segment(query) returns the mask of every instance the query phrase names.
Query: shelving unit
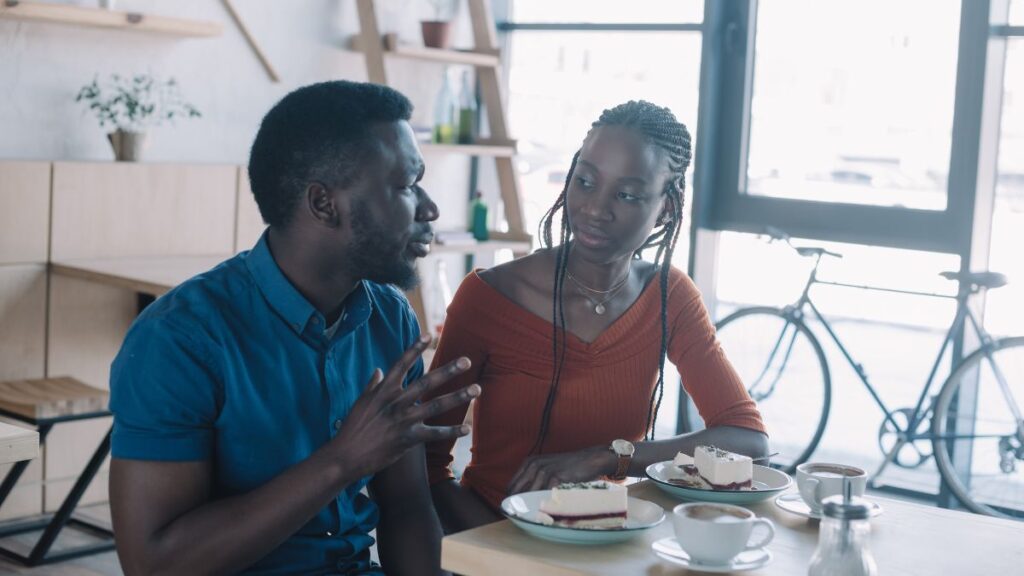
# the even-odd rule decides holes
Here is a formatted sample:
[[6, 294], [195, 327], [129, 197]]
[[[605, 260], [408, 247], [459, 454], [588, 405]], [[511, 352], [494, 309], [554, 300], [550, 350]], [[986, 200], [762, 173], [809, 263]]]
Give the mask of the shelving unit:
[[432, 253], [482, 253], [505, 249], [518, 253], [527, 252], [530, 248], [530, 240], [517, 241], [511, 240], [489, 240], [482, 242], [477, 242], [465, 244], [438, 244], [436, 243], [431, 246]]
[[17, 0], [4, 0], [0, 6], [0, 19], [27, 21], [143, 32], [184, 37], [207, 37], [218, 36], [223, 32], [221, 24], [214, 22], [182, 19], [169, 17], [62, 4]]
[[469, 65], [481, 67], [490, 67], [495, 68], [500, 66], [500, 56], [495, 53], [479, 51], [449, 50], [413, 45], [400, 44], [396, 34], [386, 34], [383, 39], [385, 56], [392, 57], [428, 61], [438, 63]]
[[515, 153], [515, 147], [511, 144], [501, 145], [479, 144], [448, 144], [420, 143], [420, 148], [423, 153], [437, 153], [460, 154], [475, 156], [500, 157], [512, 157]]
[[[388, 85], [385, 60], [389, 58], [400, 58], [432, 64], [475, 66], [491, 138], [471, 144], [420, 144], [423, 154], [460, 154], [494, 158], [500, 193], [508, 226], [508, 232], [490, 232], [491, 241], [453, 245], [434, 244], [431, 249], [436, 253], [480, 254], [508, 248], [518, 255], [528, 253], [532, 240], [525, 228], [525, 219], [520, 198], [520, 183], [514, 166], [515, 144], [509, 135], [505, 101], [502, 92], [500, 52], [497, 47], [496, 32], [488, 0], [467, 0], [474, 41], [473, 50], [447, 50], [400, 43], [394, 34], [381, 35], [373, 0], [357, 0], [360, 30], [354, 46], [365, 55], [369, 82]], [[409, 298], [423, 328], [427, 327], [425, 306], [419, 289], [409, 292]]]

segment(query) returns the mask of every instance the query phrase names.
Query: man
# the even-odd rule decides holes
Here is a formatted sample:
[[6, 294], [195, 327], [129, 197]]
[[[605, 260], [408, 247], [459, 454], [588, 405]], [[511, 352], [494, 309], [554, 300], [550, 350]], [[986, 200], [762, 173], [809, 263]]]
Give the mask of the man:
[[416, 282], [415, 259], [427, 254], [438, 209], [418, 184], [425, 169], [409, 124], [411, 103], [399, 93], [383, 86], [336, 81], [305, 87], [286, 96], [264, 118], [251, 151], [249, 174], [255, 198], [268, 228], [255, 247], [186, 282], [149, 306], [134, 323], [111, 370], [111, 406], [116, 419], [112, 441], [111, 504], [119, 555], [126, 574], [381, 574], [369, 560], [370, 533], [376, 526], [381, 563], [388, 574], [438, 574], [440, 529], [426, 485], [421, 442], [463, 436], [467, 427], [427, 427], [421, 421], [469, 401], [480, 392], [476, 384], [422, 404], [419, 398], [470, 366], [464, 357], [425, 376], [419, 356], [430, 338], [421, 338], [414, 314], [396, 286], [408, 288]]

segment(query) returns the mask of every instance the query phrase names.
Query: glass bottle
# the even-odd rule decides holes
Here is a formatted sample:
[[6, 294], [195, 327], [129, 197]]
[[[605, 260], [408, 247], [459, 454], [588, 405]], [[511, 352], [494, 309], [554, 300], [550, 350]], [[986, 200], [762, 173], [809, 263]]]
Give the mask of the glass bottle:
[[476, 134], [477, 106], [475, 91], [470, 80], [470, 70], [463, 71], [459, 99], [458, 132], [458, 143], [463, 144], [470, 144], [474, 142]]
[[878, 572], [877, 566], [868, 546], [870, 531], [869, 513], [871, 508], [863, 498], [851, 496], [851, 484], [847, 481], [844, 486], [844, 495], [827, 498], [823, 501], [822, 518], [820, 525], [818, 546], [811, 560], [808, 575], [813, 576], [877, 576]]
[[488, 205], [482, 200], [482, 192], [478, 191], [474, 193], [474, 198], [470, 206], [470, 231], [475, 239], [479, 241], [485, 241], [489, 239], [488, 216]]
[[456, 140], [458, 103], [451, 88], [448, 69], [446, 68], [443, 74], [443, 81], [442, 86], [436, 98], [434, 107], [433, 142], [441, 144], [454, 144]]

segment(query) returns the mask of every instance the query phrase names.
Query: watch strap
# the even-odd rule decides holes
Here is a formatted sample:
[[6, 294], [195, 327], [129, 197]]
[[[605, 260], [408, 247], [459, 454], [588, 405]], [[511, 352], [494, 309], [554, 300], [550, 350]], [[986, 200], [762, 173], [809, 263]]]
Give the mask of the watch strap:
[[615, 473], [609, 476], [610, 479], [615, 480], [622, 480], [626, 479], [632, 459], [632, 455], [616, 454], [617, 458], [617, 467]]

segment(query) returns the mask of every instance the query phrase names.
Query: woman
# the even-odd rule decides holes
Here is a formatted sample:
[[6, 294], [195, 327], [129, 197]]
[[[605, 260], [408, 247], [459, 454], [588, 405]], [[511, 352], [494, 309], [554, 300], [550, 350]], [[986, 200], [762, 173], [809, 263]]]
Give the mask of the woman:
[[[474, 407], [473, 457], [459, 485], [450, 472], [452, 441], [427, 445], [427, 463], [435, 505], [448, 533], [500, 519], [497, 510], [505, 495], [604, 477], [643, 476], [648, 465], [707, 444], [758, 457], [767, 453], [767, 440], [759, 413], [719, 346], [699, 292], [688, 277], [670, 264], [682, 221], [684, 174], [691, 159], [690, 134], [668, 109], [635, 100], [603, 112], [573, 159], [564, 189], [542, 221], [543, 248], [527, 257], [466, 277], [450, 307], [433, 366], [467, 355], [473, 367], [449, 384], [453, 388], [475, 380], [483, 390]], [[707, 430], [655, 441], [652, 433], [662, 395], [666, 357], [679, 369], [684, 385], [708, 426]], [[464, 408], [437, 417], [430, 424], [458, 424], [466, 417]], [[552, 245], [552, 226], [561, 211], [559, 244]], [[656, 247], [654, 264], [639, 259], [640, 251]]]

